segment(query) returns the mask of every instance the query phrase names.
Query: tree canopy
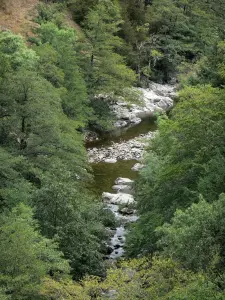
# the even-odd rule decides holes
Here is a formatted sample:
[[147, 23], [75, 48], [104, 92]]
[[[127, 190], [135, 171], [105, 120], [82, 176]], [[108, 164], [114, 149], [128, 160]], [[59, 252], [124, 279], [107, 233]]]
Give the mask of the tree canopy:
[[[35, 28], [24, 37], [6, 30], [0, 31], [0, 180], [0, 254], [0, 298], [8, 300], [18, 299], [126, 299], [195, 299], [199, 300], [224, 299], [224, 239], [225, 119], [224, 84], [225, 80], [224, 1], [161, 0], [134, 0], [56, 0], [38, 2], [34, 18]], [[89, 129], [101, 131], [111, 130], [115, 115], [110, 106], [132, 86], [148, 87], [151, 80], [163, 83], [178, 82], [178, 95], [174, 109], [169, 114], [158, 117], [158, 131], [148, 148], [143, 167], [135, 184], [135, 196], [139, 220], [129, 228], [126, 246], [126, 255], [133, 259], [119, 262], [112, 268], [107, 269], [104, 260], [108, 235], [106, 226], [113, 223], [104, 206], [88, 187], [93, 180], [84, 143], [83, 131]]]

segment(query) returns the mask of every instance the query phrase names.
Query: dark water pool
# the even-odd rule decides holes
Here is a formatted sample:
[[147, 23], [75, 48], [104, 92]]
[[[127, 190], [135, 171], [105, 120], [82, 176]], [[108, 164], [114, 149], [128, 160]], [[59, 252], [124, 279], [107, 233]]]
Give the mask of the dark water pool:
[[132, 166], [138, 161], [134, 160], [124, 161], [125, 160], [120, 160], [113, 164], [101, 162], [99, 163], [92, 164], [92, 166], [94, 177], [94, 184], [93, 188], [94, 192], [98, 195], [101, 195], [103, 191], [104, 192], [112, 192], [112, 186], [114, 185], [114, 181], [119, 177], [123, 177], [132, 179], [136, 179], [138, 174], [138, 173], [131, 170]]
[[117, 142], [126, 141], [134, 138], [140, 135], [141, 134], [145, 134], [149, 132], [150, 131], [155, 131], [157, 128], [156, 122], [156, 118], [150, 117], [152, 118], [147, 118], [145, 119], [140, 123], [136, 125], [124, 128], [119, 128], [111, 132], [107, 133], [101, 135], [101, 139], [97, 141], [90, 142], [86, 144], [86, 147], [89, 148], [97, 147], [108, 146], [113, 142]]

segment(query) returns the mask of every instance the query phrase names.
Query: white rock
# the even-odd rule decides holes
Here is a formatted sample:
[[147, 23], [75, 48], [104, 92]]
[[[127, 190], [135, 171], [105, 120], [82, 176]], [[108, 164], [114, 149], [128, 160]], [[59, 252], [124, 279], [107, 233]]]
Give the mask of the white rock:
[[110, 199], [110, 203], [115, 204], [119, 204], [128, 205], [134, 203], [134, 197], [131, 195], [130, 194], [118, 193], [119, 194], [115, 194], [113, 198]]
[[128, 178], [124, 178], [120, 177], [116, 179], [115, 182], [116, 185], [132, 185], [134, 182], [135, 181]]
[[102, 197], [103, 201], [110, 202], [110, 204], [115, 204], [119, 205], [120, 204], [127, 205], [131, 204], [135, 202], [134, 198], [131, 194], [127, 194], [123, 193], [113, 194], [105, 192], [103, 192]]
[[[127, 104], [123, 97], [119, 97], [112, 106], [112, 109], [117, 117], [117, 121], [114, 125], [118, 128], [122, 128], [127, 126], [132, 123], [137, 124], [140, 122], [140, 118], [143, 118], [147, 116], [153, 116], [157, 112], [168, 111], [173, 105], [173, 99], [176, 95], [176, 85], [160, 84], [155, 83], [150, 81], [148, 89], [140, 88], [133, 88], [133, 90], [139, 91], [143, 94], [142, 101], [140, 101], [140, 104]], [[105, 99], [114, 97], [111, 95], [106, 95], [102, 94], [95, 97], [105, 98]]]
[[103, 192], [102, 195], [103, 202], [104, 201], [110, 201], [115, 195], [116, 194], [112, 194], [107, 192]]
[[108, 158], [110, 159], [105, 159], [104, 162], [109, 163], [116, 163], [117, 161], [117, 159], [113, 158]]
[[[144, 99], [145, 105], [144, 107], [139, 107], [135, 104], [131, 105], [129, 111], [125, 105], [123, 106], [121, 102], [120, 105], [115, 108], [115, 113], [120, 115], [117, 116], [130, 119], [126, 121], [120, 119], [116, 122], [116, 126], [120, 127], [124, 127], [133, 122], [140, 121], [137, 117], [138, 114], [144, 116], [153, 114], [153, 112], [165, 110], [169, 109], [173, 104], [173, 100], [169, 97], [174, 91], [174, 86], [166, 86], [152, 83], [151, 89], [144, 89], [145, 101]], [[139, 161], [144, 157], [145, 153], [144, 148], [155, 135], [155, 132], [150, 132], [130, 140], [117, 143], [113, 143], [110, 147], [105, 147], [98, 148], [88, 149], [89, 160], [91, 163], [105, 161], [109, 163], [114, 163], [118, 160], [131, 160], [133, 159]]]
[[142, 119], [138, 117], [133, 117], [130, 119], [130, 123], [138, 124], [141, 123]]

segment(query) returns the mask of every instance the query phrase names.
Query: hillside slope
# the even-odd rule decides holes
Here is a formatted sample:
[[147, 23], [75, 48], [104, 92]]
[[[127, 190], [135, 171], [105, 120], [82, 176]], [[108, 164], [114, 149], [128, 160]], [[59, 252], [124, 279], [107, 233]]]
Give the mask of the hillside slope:
[[0, 30], [10, 30], [16, 33], [21, 33], [19, 34], [25, 35], [29, 32], [31, 27], [35, 26], [35, 25], [32, 21], [33, 18], [35, 14], [35, 10], [34, 9], [37, 4], [40, 1], [36, 0], [0, 0]]

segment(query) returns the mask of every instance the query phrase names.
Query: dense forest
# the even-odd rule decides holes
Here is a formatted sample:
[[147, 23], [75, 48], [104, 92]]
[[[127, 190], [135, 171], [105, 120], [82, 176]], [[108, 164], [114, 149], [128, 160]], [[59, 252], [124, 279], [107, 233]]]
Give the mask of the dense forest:
[[[198, 300], [225, 299], [225, 181], [225, 24], [225, 2], [221, 0], [57, 0], [45, 0], [38, 3], [33, 21], [35, 25], [32, 31], [25, 37], [3, 28], [0, 34], [0, 141], [1, 145], [0, 154], [0, 300], [35, 299], [119, 299], [149, 299]], [[126, 258], [117, 262], [110, 268], [104, 260], [108, 235], [105, 227], [114, 225], [114, 218], [89, 187], [93, 179], [84, 143], [84, 136], [87, 130], [100, 132], [112, 129], [115, 116], [109, 107], [116, 97], [122, 96], [128, 101], [136, 97], [131, 92], [131, 86], [146, 87], [149, 81], [164, 83], [175, 82], [179, 85], [175, 108], [168, 114], [157, 117], [158, 131], [147, 150], [145, 165], [135, 183], [135, 195], [139, 217], [138, 221], [131, 226], [126, 242]], [[73, 21], [68, 21], [68, 14], [72, 16]]]

